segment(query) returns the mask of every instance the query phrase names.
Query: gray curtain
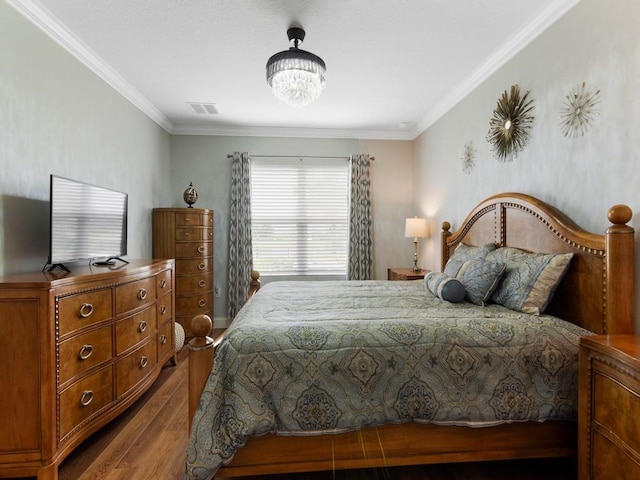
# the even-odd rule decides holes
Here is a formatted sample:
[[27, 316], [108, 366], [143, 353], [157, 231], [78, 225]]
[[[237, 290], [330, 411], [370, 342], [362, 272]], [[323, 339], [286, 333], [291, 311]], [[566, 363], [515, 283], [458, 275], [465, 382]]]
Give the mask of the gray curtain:
[[370, 191], [370, 167], [371, 159], [368, 154], [359, 154], [351, 156], [350, 193], [350, 206], [349, 245], [349, 260], [347, 278], [351, 280], [370, 280], [373, 276], [373, 255], [371, 206]]
[[231, 184], [231, 200], [229, 220], [229, 230], [228, 315], [232, 320], [248, 299], [251, 278], [250, 276], [253, 266], [251, 228], [251, 221], [250, 162], [248, 153], [233, 152], [232, 159]]

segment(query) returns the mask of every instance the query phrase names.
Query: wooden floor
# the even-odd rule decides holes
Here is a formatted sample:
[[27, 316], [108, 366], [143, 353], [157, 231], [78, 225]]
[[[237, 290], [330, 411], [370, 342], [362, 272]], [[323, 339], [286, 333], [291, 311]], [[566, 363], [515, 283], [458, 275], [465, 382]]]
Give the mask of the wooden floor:
[[[59, 480], [183, 480], [188, 428], [187, 382], [188, 362], [185, 349], [180, 353], [178, 366], [167, 365], [154, 385], [143, 397], [120, 417], [88, 439], [65, 460], [59, 470]], [[496, 480], [516, 478], [526, 480], [573, 480], [577, 478], [574, 459], [519, 461], [437, 465], [389, 469], [385, 471], [329, 472], [261, 477], [265, 480], [319, 480], [323, 479], [350, 480], [388, 479], [399, 480]]]

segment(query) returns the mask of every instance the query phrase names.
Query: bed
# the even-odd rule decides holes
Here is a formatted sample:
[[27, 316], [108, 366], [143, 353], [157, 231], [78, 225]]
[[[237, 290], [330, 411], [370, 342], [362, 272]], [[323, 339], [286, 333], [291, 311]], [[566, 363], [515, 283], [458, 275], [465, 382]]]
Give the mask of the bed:
[[[190, 413], [193, 419], [187, 457], [187, 472], [190, 479], [220, 478], [280, 473], [468, 461], [569, 456], [576, 454], [577, 378], [577, 338], [594, 333], [631, 333], [634, 315], [634, 230], [628, 225], [632, 212], [626, 205], [613, 206], [607, 214], [611, 224], [602, 235], [584, 231], [555, 208], [526, 194], [508, 193], [492, 196], [475, 207], [454, 233], [447, 221], [442, 226], [442, 266], [450, 269], [461, 252], [492, 247], [490, 252], [539, 252], [570, 259], [542, 315], [529, 313], [520, 303], [517, 311], [487, 301], [481, 306], [443, 301], [420, 282], [308, 282], [263, 288], [243, 308], [218, 344], [206, 336], [212, 327], [208, 318], [196, 317], [191, 327], [195, 337], [190, 343]], [[492, 352], [518, 329], [524, 335], [510, 351]], [[478, 383], [489, 385], [493, 395], [482, 400], [472, 387]], [[522, 388], [536, 390], [541, 396], [533, 399], [519, 393]], [[471, 259], [461, 264], [487, 266], [485, 260]], [[448, 376], [459, 390], [449, 390], [442, 379]], [[240, 350], [242, 344], [255, 356], [249, 361]], [[304, 361], [290, 356], [293, 350], [303, 350]], [[274, 410], [274, 404], [290, 405], [288, 411]], [[239, 389], [222, 395], [221, 389], [240, 385]], [[347, 337], [351, 340], [348, 354], [341, 348]], [[434, 367], [433, 375], [417, 368]], [[347, 396], [339, 400], [338, 391], [343, 390]], [[454, 330], [444, 319], [461, 327]], [[536, 372], [530, 368], [534, 364], [543, 367]], [[276, 355], [276, 344], [284, 350]], [[288, 382], [295, 377], [303, 383]], [[412, 317], [420, 314], [417, 325]]]

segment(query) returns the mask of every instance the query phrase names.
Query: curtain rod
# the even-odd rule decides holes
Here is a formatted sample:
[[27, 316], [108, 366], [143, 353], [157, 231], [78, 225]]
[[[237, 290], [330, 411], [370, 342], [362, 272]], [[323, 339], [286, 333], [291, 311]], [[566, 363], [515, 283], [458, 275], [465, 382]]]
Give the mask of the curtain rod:
[[[298, 155], [253, 155], [251, 154], [248, 156], [256, 158], [258, 157], [261, 158], [299, 158], [320, 159], [324, 158], [331, 159], [344, 159], [349, 160], [351, 156], [320, 156]], [[226, 158], [233, 158], [233, 154], [228, 154]], [[375, 161], [375, 157], [370, 157], [370, 161]]]

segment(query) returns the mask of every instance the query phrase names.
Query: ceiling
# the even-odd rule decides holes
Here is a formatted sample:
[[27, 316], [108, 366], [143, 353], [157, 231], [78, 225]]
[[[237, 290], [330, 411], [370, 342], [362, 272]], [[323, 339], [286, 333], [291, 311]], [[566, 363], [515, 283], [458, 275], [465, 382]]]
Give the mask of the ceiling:
[[[11, 5], [36, 24], [170, 133], [189, 134], [288, 136], [409, 140], [414, 138], [580, 0], [156, 0], [6, 0]], [[293, 24], [303, 27], [307, 36], [301, 47], [321, 57], [327, 64], [327, 84], [319, 100], [297, 110], [277, 100], [265, 82], [265, 67], [268, 57], [289, 47], [286, 31]], [[188, 104], [192, 102], [215, 104], [216, 114], [196, 114]]]

